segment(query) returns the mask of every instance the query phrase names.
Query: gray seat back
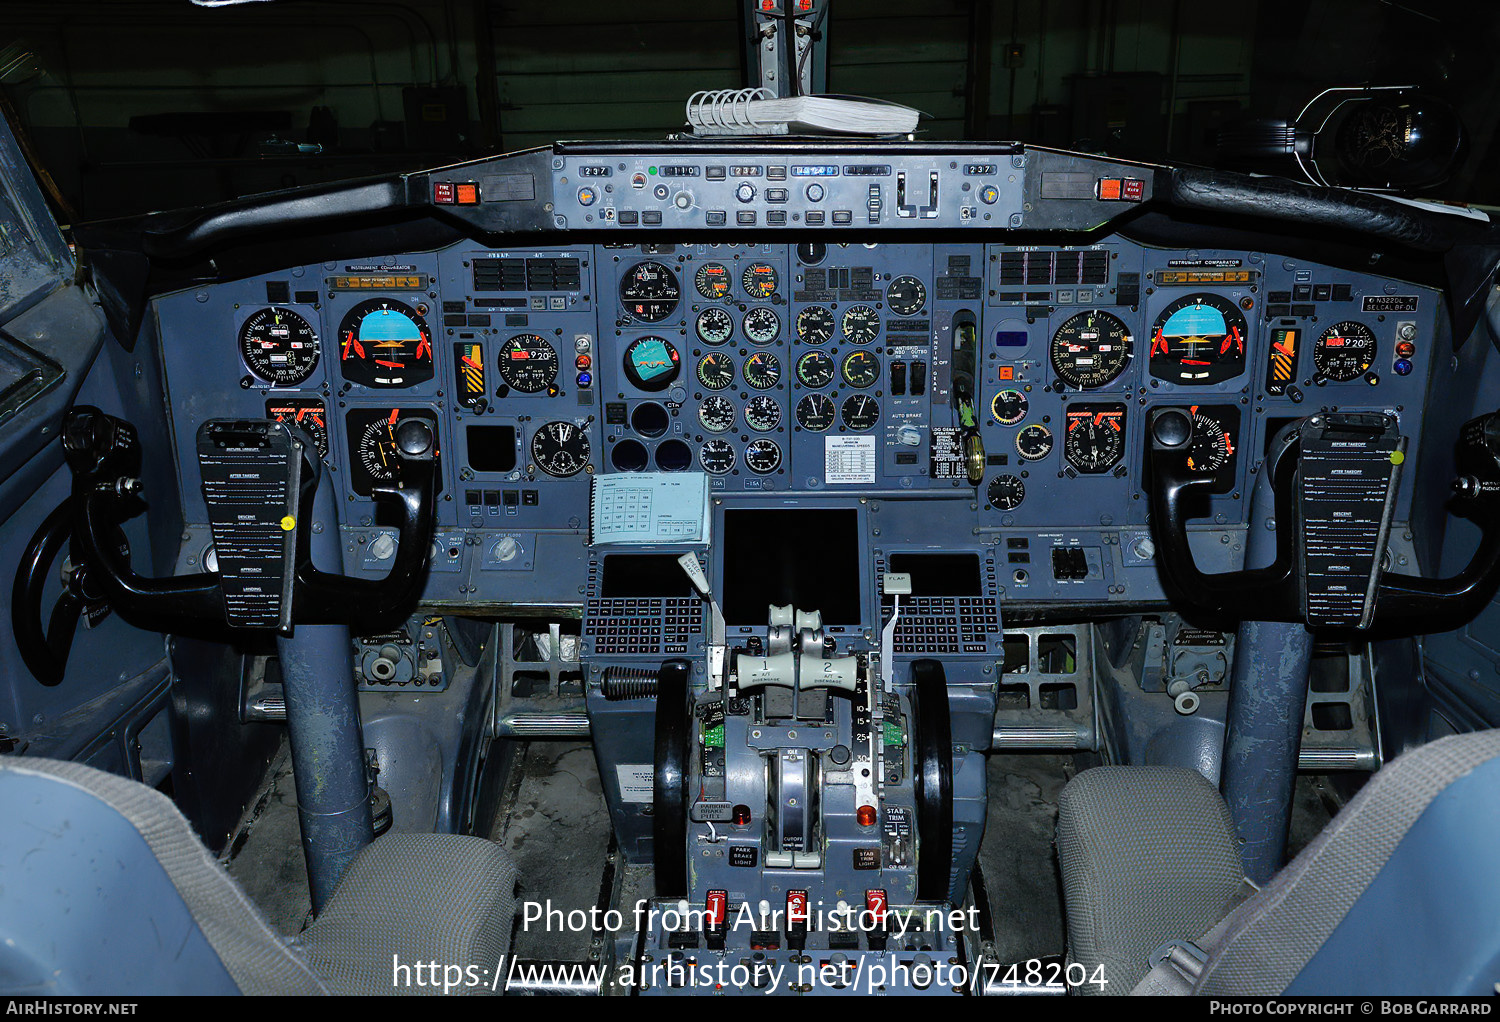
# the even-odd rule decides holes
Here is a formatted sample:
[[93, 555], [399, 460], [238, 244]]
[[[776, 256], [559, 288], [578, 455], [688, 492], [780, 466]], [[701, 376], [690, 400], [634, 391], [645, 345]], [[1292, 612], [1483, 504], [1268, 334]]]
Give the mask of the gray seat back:
[[10, 757], [0, 759], [0, 803], [8, 824], [0, 830], [0, 871], [6, 889], [0, 913], [0, 992], [45, 994], [208, 993], [314, 994], [327, 992], [325, 984], [291, 945], [268, 926], [248, 898], [211, 856], [171, 800], [143, 784], [74, 763]]
[[[27, 758], [0, 758], [0, 805], [8, 824], [0, 830], [0, 994], [427, 994], [500, 992], [515, 910], [516, 868], [505, 850], [482, 838], [461, 835], [389, 833], [362, 850], [317, 921], [292, 942], [279, 935], [207, 850], [169, 798], [137, 782], [73, 763]], [[437, 984], [417, 964], [440, 963]]]
[[1378, 772], [1312, 843], [1258, 893], [1236, 909], [1211, 952], [1194, 992], [1209, 995], [1278, 995], [1283, 993], [1492, 994], [1500, 940], [1494, 921], [1500, 902], [1500, 871], [1493, 866], [1500, 813], [1500, 729], [1440, 739], [1408, 753]]

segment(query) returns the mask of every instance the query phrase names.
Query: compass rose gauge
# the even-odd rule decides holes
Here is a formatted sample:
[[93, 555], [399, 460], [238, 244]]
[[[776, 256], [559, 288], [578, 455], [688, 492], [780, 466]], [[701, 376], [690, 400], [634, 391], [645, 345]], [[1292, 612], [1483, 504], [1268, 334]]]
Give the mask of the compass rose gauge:
[[346, 416], [347, 433], [354, 464], [351, 473], [351, 485], [355, 493], [362, 496], [369, 496], [374, 488], [401, 484], [400, 467], [395, 436], [399, 424], [408, 419], [418, 418], [426, 420], [432, 428], [434, 436], [438, 436], [436, 414], [426, 409], [397, 408], [381, 409], [351, 409]]

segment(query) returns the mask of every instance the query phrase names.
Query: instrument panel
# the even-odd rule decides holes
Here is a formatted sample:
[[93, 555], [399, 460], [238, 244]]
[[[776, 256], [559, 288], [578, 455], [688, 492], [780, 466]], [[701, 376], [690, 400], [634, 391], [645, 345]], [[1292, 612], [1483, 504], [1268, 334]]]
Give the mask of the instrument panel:
[[1216, 477], [1199, 558], [1223, 571], [1239, 564], [1250, 495], [1265, 447], [1281, 424], [1321, 408], [1393, 411], [1414, 436], [1436, 352], [1440, 296], [1433, 290], [1260, 252], [1151, 249], [1115, 236], [1084, 246], [1031, 246], [871, 234], [868, 239], [625, 241], [492, 250], [472, 243], [354, 263], [321, 263], [165, 296], [155, 301], [188, 522], [206, 522], [191, 439], [203, 418], [233, 414], [289, 420], [312, 435], [342, 501], [347, 571], [380, 574], [390, 545], [370, 492], [399, 482], [389, 445], [402, 417], [425, 417], [439, 434], [442, 489], [431, 600], [577, 602], [586, 556], [590, 480], [601, 473], [703, 472], [718, 502], [832, 498], [900, 505], [898, 540], [936, 548], [948, 542], [997, 551], [1007, 600], [1106, 602], [1161, 599], [1147, 523], [1144, 427], [1154, 406], [1189, 406], [1195, 423], [1193, 462]]

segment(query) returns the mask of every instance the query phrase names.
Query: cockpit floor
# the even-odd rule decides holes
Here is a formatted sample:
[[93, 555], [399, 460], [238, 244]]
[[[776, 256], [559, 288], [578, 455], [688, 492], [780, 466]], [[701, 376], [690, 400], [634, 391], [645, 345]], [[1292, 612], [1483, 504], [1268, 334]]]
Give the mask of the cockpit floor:
[[[514, 856], [522, 880], [517, 902], [524, 908], [528, 901], [566, 913], [579, 909], [586, 913], [610, 895], [601, 892], [610, 842], [611, 826], [592, 747], [587, 743], [531, 742], [518, 758], [510, 787], [490, 837]], [[518, 957], [538, 959], [581, 960], [589, 958], [594, 936], [591, 930], [575, 931], [565, 925], [525, 924], [524, 912], [519, 916], [513, 951]]]
[[1059, 792], [1078, 769], [1073, 755], [1033, 753], [992, 755], [987, 762], [988, 811], [986, 828], [978, 857], [993, 922], [995, 961], [1018, 962], [1030, 958], [1064, 953], [1063, 906], [1060, 880], [1053, 848]]
[[[610, 823], [593, 751], [588, 743], [531, 742], [518, 753], [491, 837], [515, 856], [522, 880], [519, 902], [533, 901], [563, 911], [607, 906], [613, 886], [620, 905], [651, 897], [650, 868], [628, 868], [610, 845]], [[978, 857], [992, 922], [995, 961], [1012, 962], [1064, 953], [1064, 911], [1054, 845], [1058, 798], [1065, 783], [1088, 764], [1069, 754], [995, 754], [988, 759], [988, 818]], [[284, 747], [269, 769], [265, 786], [232, 848], [228, 869], [279, 932], [295, 936], [311, 919], [289, 755]], [[513, 953], [532, 959], [585, 960], [601, 950], [592, 932], [538, 924], [527, 928], [519, 916]], [[1299, 776], [1288, 851], [1293, 855], [1324, 827], [1343, 799], [1325, 777]]]
[[227, 868], [274, 928], [285, 936], [296, 936], [310, 921], [311, 907], [300, 837], [296, 798], [289, 748], [284, 741], [282, 748], [268, 769], [263, 788], [231, 846]]

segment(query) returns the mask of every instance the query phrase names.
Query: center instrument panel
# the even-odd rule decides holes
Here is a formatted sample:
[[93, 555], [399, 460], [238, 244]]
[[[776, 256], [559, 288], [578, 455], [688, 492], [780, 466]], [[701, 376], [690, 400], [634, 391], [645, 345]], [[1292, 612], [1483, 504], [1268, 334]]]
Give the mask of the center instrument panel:
[[[1415, 436], [1439, 343], [1441, 296], [1429, 288], [1257, 251], [1154, 249], [1099, 231], [1074, 244], [1004, 244], [1012, 207], [1044, 220], [1043, 185], [986, 159], [943, 161], [942, 173], [834, 161], [670, 164], [653, 158], [596, 166], [576, 158], [555, 161], [549, 185], [557, 221], [546, 245], [495, 248], [464, 241], [439, 250], [308, 265], [166, 295], [154, 301], [189, 536], [179, 560], [189, 566], [207, 553], [207, 526], [193, 438], [205, 418], [271, 416], [296, 422], [315, 438], [341, 505], [346, 572], [380, 576], [393, 552], [394, 532], [377, 515], [370, 489], [393, 481], [392, 430], [404, 416], [430, 419], [439, 436], [442, 487], [428, 603], [461, 608], [491, 604], [580, 605], [590, 584], [589, 503], [593, 476], [647, 471], [707, 473], [716, 507], [855, 507], [866, 536], [863, 573], [906, 550], [977, 553], [985, 589], [1012, 603], [1139, 603], [1163, 600], [1147, 523], [1144, 428], [1154, 407], [1190, 407], [1199, 431], [1192, 458], [1219, 480], [1194, 537], [1199, 563], [1212, 572], [1240, 568], [1251, 493], [1269, 440], [1285, 422], [1322, 409], [1389, 411]], [[1084, 226], [1077, 195], [1057, 198], [1056, 224]], [[842, 206], [844, 229], [819, 231], [807, 213]], [[767, 231], [768, 193], [797, 215]], [[726, 207], [724, 229], [705, 232], [706, 205]], [[504, 176], [473, 173], [476, 198]], [[1093, 189], [1135, 188], [1130, 178], [1106, 178]], [[1395, 519], [1406, 520], [1411, 496], [1401, 493]]]

